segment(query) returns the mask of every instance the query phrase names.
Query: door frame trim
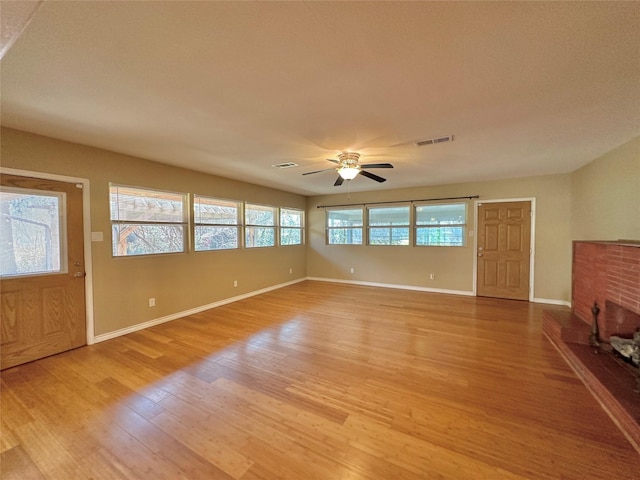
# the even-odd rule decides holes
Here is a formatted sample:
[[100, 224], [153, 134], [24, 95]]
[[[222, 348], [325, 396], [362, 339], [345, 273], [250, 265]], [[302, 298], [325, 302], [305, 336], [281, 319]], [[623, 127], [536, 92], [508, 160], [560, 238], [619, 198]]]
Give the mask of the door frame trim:
[[74, 177], [49, 173], [32, 171], [10, 168], [0, 167], [0, 173], [4, 174], [21, 176], [71, 183], [82, 184], [83, 194], [83, 235], [85, 271], [85, 313], [87, 345], [94, 344], [95, 331], [94, 322], [93, 279], [91, 248], [91, 226], [90, 203], [90, 183], [89, 179], [78, 177]]
[[534, 273], [535, 257], [535, 243], [536, 197], [525, 197], [521, 198], [512, 198], [484, 200], [474, 200], [474, 231], [473, 268], [472, 291], [474, 296], [477, 296], [477, 254], [478, 222], [478, 213], [480, 204], [487, 203], [495, 203], [522, 202], [527, 201], [531, 203], [531, 217], [530, 240], [529, 292], [528, 299], [529, 302], [534, 302], [535, 297], [534, 292], [535, 291], [534, 284], [535, 277]]

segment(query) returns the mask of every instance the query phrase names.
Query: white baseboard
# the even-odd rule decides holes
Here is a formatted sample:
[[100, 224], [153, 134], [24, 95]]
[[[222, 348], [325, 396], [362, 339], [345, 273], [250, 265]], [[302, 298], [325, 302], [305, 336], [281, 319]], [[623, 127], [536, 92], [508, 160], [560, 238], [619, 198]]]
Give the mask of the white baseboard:
[[[357, 285], [370, 286], [385, 288], [392, 288], [408, 290], [457, 295], [470, 296], [475, 296], [474, 291], [465, 291], [459, 290], [441, 289], [409, 285], [380, 283], [327, 278], [323, 277], [307, 277], [308, 280]], [[539, 303], [566, 306], [570, 308], [572, 303], [562, 300], [539, 298], [533, 298], [532, 302]]]
[[539, 303], [555, 305], [567, 306], [567, 307], [571, 308], [571, 302], [562, 300], [551, 299], [539, 298], [533, 298], [532, 302], [537, 303]]
[[447, 294], [469, 296], [474, 296], [473, 291], [467, 291], [443, 289], [432, 288], [417, 286], [397, 284], [393, 284], [370, 282], [345, 280], [320, 277], [307, 277], [307, 280], [357, 285], [399, 289], [408, 290]]
[[[432, 288], [408, 285], [346, 280], [321, 277], [306, 277], [291, 281], [232, 297], [215, 302], [140, 323], [132, 326], [95, 336], [92, 343], [97, 343], [141, 330], [180, 318], [218, 307], [254, 296], [308, 280], [335, 283], [398, 289], [436, 293], [469, 296], [475, 296], [474, 291], [468, 291]], [[566, 301], [552, 299], [534, 298], [533, 302], [571, 307], [571, 303]]]
[[207, 310], [265, 293], [307, 280], [307, 278], [301, 278], [292, 281], [272, 286], [225, 299], [215, 302], [151, 320], [128, 327], [103, 334], [95, 336], [93, 343], [97, 343], [141, 330], [180, 318], [198, 313]]

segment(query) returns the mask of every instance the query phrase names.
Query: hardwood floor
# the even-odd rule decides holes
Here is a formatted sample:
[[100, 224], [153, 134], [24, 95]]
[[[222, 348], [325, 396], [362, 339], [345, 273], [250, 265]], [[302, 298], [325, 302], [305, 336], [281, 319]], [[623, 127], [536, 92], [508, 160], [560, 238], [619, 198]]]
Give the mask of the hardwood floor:
[[243, 480], [308, 479], [354, 480], [361, 479], [640, 479], [640, 457], [542, 334], [541, 311], [553, 307], [520, 302], [313, 282], [305, 282], [101, 343], [1, 372], [1, 470], [3, 479], [239, 479]]

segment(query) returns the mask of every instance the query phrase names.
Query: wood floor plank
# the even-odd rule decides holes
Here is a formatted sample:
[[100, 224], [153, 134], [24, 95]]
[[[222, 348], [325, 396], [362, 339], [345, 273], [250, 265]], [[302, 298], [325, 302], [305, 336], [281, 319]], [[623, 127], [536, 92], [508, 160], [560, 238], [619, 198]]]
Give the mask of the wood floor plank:
[[352, 414], [346, 422], [345, 427], [353, 445], [374, 455], [387, 452], [383, 458], [390, 463], [419, 474], [427, 475], [434, 470], [441, 478], [463, 478], [519, 480], [526, 478], [491, 464], [485, 463], [476, 458], [471, 463], [468, 456], [456, 452], [416, 438], [389, 428], [366, 417]]
[[3, 452], [0, 456], [0, 467], [2, 470], [2, 478], [6, 480], [44, 480], [44, 477], [33, 462], [19, 445], [11, 449]]
[[542, 310], [564, 308], [519, 302], [307, 281], [97, 344], [3, 371], [0, 375], [2, 479], [25, 478], [66, 479], [134, 479], [307, 480], [311, 479], [394, 480], [441, 479], [570, 480], [622, 478], [640, 480], [640, 457], [542, 334]]
[[[165, 411], [153, 419], [153, 423], [163, 432], [179, 441], [191, 450], [226, 474], [228, 478], [239, 479], [254, 463], [241, 453], [229, 446], [227, 442], [213, 431], [205, 427], [201, 423], [195, 426], [185, 423], [170, 413]], [[218, 477], [223, 478], [219, 473]]]

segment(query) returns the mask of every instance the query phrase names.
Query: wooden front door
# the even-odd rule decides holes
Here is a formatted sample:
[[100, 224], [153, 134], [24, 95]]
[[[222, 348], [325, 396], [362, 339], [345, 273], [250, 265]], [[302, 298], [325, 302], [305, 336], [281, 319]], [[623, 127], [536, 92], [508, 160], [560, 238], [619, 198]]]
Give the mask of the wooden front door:
[[82, 186], [77, 184], [10, 175], [0, 175], [0, 351], [0, 367], [4, 369], [78, 347], [86, 344], [85, 287]]
[[531, 213], [531, 201], [519, 201], [517, 202], [491, 203], [479, 204], [478, 217], [477, 284], [477, 296], [483, 296], [522, 300], [529, 300]]

